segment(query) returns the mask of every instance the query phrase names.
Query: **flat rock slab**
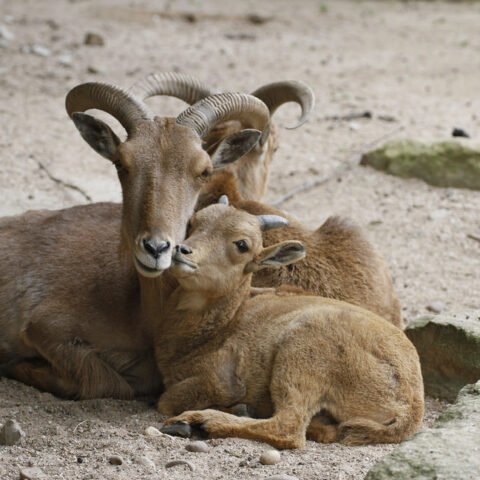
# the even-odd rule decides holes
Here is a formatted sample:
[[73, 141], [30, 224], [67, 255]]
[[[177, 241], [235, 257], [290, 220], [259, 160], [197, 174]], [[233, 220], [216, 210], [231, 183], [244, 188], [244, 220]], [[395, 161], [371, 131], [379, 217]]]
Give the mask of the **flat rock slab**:
[[443, 187], [468, 188], [469, 189], [480, 190], [480, 149], [470, 148], [459, 142], [446, 142], [427, 144], [411, 140], [391, 141], [381, 147], [363, 155], [360, 164], [368, 165], [393, 175], [405, 178], [419, 178], [432, 185]]
[[446, 410], [439, 418], [433, 427], [414, 436], [412, 440], [405, 442], [371, 469], [364, 480], [385, 480], [389, 479], [416, 480], [475, 480], [480, 479], [480, 381], [475, 384], [466, 386], [461, 390], [457, 402]]
[[480, 378], [480, 310], [462, 313], [420, 317], [409, 324], [405, 332], [417, 349], [420, 358], [424, 380], [425, 390], [428, 395], [453, 401], [463, 386], [477, 382]]

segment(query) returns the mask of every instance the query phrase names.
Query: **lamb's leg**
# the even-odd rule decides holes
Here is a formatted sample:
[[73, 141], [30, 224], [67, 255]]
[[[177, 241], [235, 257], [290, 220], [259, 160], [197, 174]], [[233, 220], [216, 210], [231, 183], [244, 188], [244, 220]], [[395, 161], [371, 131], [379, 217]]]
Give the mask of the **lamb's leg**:
[[[39, 372], [39, 378], [35, 377], [35, 368], [29, 368], [25, 365], [18, 365], [19, 375], [31, 379], [30, 384], [49, 391], [49, 386], [54, 385], [56, 391], [51, 393], [70, 398], [78, 398], [82, 399], [108, 397], [127, 399], [133, 397], [133, 390], [125, 380], [113, 369], [98, 356], [92, 347], [69, 333], [68, 324], [62, 322], [61, 329], [56, 322], [38, 320], [29, 322], [21, 334], [21, 338], [24, 343], [38, 352], [39, 356], [47, 360], [51, 367], [51, 371], [47, 372], [43, 367]], [[58, 382], [52, 382], [52, 376], [58, 376]], [[65, 390], [60, 386], [66, 385]]]
[[244, 394], [243, 388], [234, 385], [226, 384], [220, 384], [217, 378], [213, 376], [202, 375], [190, 377], [167, 388], [165, 392], [161, 395], [157, 405], [158, 411], [167, 416], [176, 415], [188, 409], [202, 409], [210, 407], [214, 405], [232, 405], [239, 402]]
[[306, 423], [301, 412], [288, 409], [277, 412], [271, 419], [253, 419], [245, 417], [238, 417], [228, 413], [208, 409], [197, 411], [188, 411], [178, 416], [168, 419], [164, 424], [186, 423], [194, 426], [198, 426], [212, 437], [237, 437], [266, 442], [277, 448], [299, 448], [304, 447]]

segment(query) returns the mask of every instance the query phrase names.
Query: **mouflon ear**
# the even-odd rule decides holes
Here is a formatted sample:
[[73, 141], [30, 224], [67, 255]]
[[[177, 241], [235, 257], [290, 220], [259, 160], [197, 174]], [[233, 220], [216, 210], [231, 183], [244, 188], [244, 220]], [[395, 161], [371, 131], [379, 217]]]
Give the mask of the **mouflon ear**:
[[257, 258], [251, 261], [245, 268], [245, 272], [248, 273], [254, 272], [264, 268], [270, 267], [277, 268], [297, 262], [306, 257], [306, 251], [304, 245], [300, 242], [291, 240], [278, 243], [269, 247], [264, 248]]
[[72, 119], [76, 127], [85, 141], [98, 153], [111, 161], [121, 141], [108, 125], [102, 121], [90, 115], [83, 113], [77, 112], [72, 114]]
[[262, 134], [259, 130], [251, 129], [244, 129], [229, 136], [220, 142], [211, 157], [212, 163], [215, 169], [219, 169], [239, 159], [249, 152], [258, 142]]

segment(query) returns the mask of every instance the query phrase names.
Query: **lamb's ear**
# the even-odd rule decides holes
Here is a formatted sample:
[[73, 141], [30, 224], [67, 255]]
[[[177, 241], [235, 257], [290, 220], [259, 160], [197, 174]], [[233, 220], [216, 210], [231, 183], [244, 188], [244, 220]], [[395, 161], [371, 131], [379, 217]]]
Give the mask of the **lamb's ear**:
[[121, 141], [107, 124], [100, 120], [90, 115], [83, 113], [77, 112], [72, 114], [72, 119], [76, 127], [85, 141], [98, 153], [111, 161]]
[[244, 129], [229, 136], [222, 140], [215, 150], [211, 157], [212, 163], [215, 169], [223, 168], [225, 166], [237, 160], [249, 152], [258, 142], [262, 134], [259, 130], [251, 129]]
[[246, 273], [254, 272], [263, 268], [270, 267], [277, 268], [297, 262], [306, 257], [306, 251], [304, 245], [298, 241], [285, 241], [263, 249], [259, 256], [246, 265], [245, 269]]

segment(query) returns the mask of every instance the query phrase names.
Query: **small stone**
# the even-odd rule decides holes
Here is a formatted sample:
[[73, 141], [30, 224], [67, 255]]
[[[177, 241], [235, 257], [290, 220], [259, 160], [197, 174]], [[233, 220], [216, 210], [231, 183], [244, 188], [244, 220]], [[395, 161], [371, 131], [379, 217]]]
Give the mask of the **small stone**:
[[249, 22], [255, 25], [262, 25], [270, 21], [272, 19], [269, 17], [267, 17], [256, 14], [248, 14], [246, 18]]
[[2, 25], [0, 25], [0, 39], [2, 39], [8, 42], [14, 39], [14, 34], [8, 29], [4, 26]]
[[156, 471], [156, 466], [154, 462], [149, 458], [145, 456], [141, 456], [136, 459], [136, 462], [141, 465], [145, 467], [148, 471], [152, 472], [152, 473]]
[[358, 131], [360, 129], [360, 125], [358, 123], [354, 122], [350, 122], [348, 125], [350, 130], [353, 131]]
[[87, 73], [94, 74], [98, 74], [100, 73], [100, 69], [94, 66], [91, 66], [91, 65], [87, 67]]
[[153, 437], [161, 436], [162, 434], [158, 429], [152, 426], [150, 426], [145, 429], [145, 435]]
[[91, 32], [87, 32], [84, 39], [84, 43], [85, 45], [94, 46], [103, 46], [105, 43], [104, 38], [99, 34]]
[[433, 211], [429, 214], [429, 218], [434, 221], [443, 219], [447, 217], [449, 215], [449, 211], [446, 209], [438, 209]]
[[191, 442], [185, 446], [185, 449], [190, 452], [203, 453], [208, 453], [210, 449], [209, 445], [206, 442], [202, 441], [194, 441], [192, 442]]
[[259, 458], [261, 464], [266, 465], [274, 465], [280, 462], [281, 458], [280, 452], [276, 450], [266, 450], [261, 454], [260, 459]]
[[73, 58], [71, 54], [64, 54], [58, 57], [58, 63], [63, 66], [65, 67], [69, 67], [71, 66], [73, 62]]
[[123, 463], [123, 458], [119, 455], [111, 455], [108, 460], [111, 465], [122, 465]]
[[452, 132], [452, 137], [457, 137], [470, 138], [470, 136], [464, 129], [460, 128], [454, 128]]
[[427, 310], [433, 313], [440, 313], [445, 310], [446, 306], [444, 302], [440, 301], [433, 301], [435, 302], [431, 302], [426, 308]]
[[185, 466], [191, 470], [192, 472], [195, 470], [195, 466], [190, 462], [185, 460], [173, 460], [171, 461], [170, 461], [165, 464], [165, 468], [170, 468], [178, 466]]
[[0, 431], [0, 445], [11, 446], [19, 442], [21, 438], [25, 436], [25, 434], [19, 425], [16, 421], [12, 419], [8, 419], [3, 426]]
[[42, 45], [38, 44], [34, 44], [30, 46], [30, 53], [43, 57], [47, 57], [51, 55], [51, 50], [48, 48]]
[[298, 478], [297, 477], [285, 474], [277, 474], [279, 475], [274, 475], [266, 478], [265, 480], [298, 480]]
[[20, 471], [20, 480], [36, 480], [47, 479], [46, 475], [40, 468], [36, 467], [28, 467], [26, 468], [22, 468]]

